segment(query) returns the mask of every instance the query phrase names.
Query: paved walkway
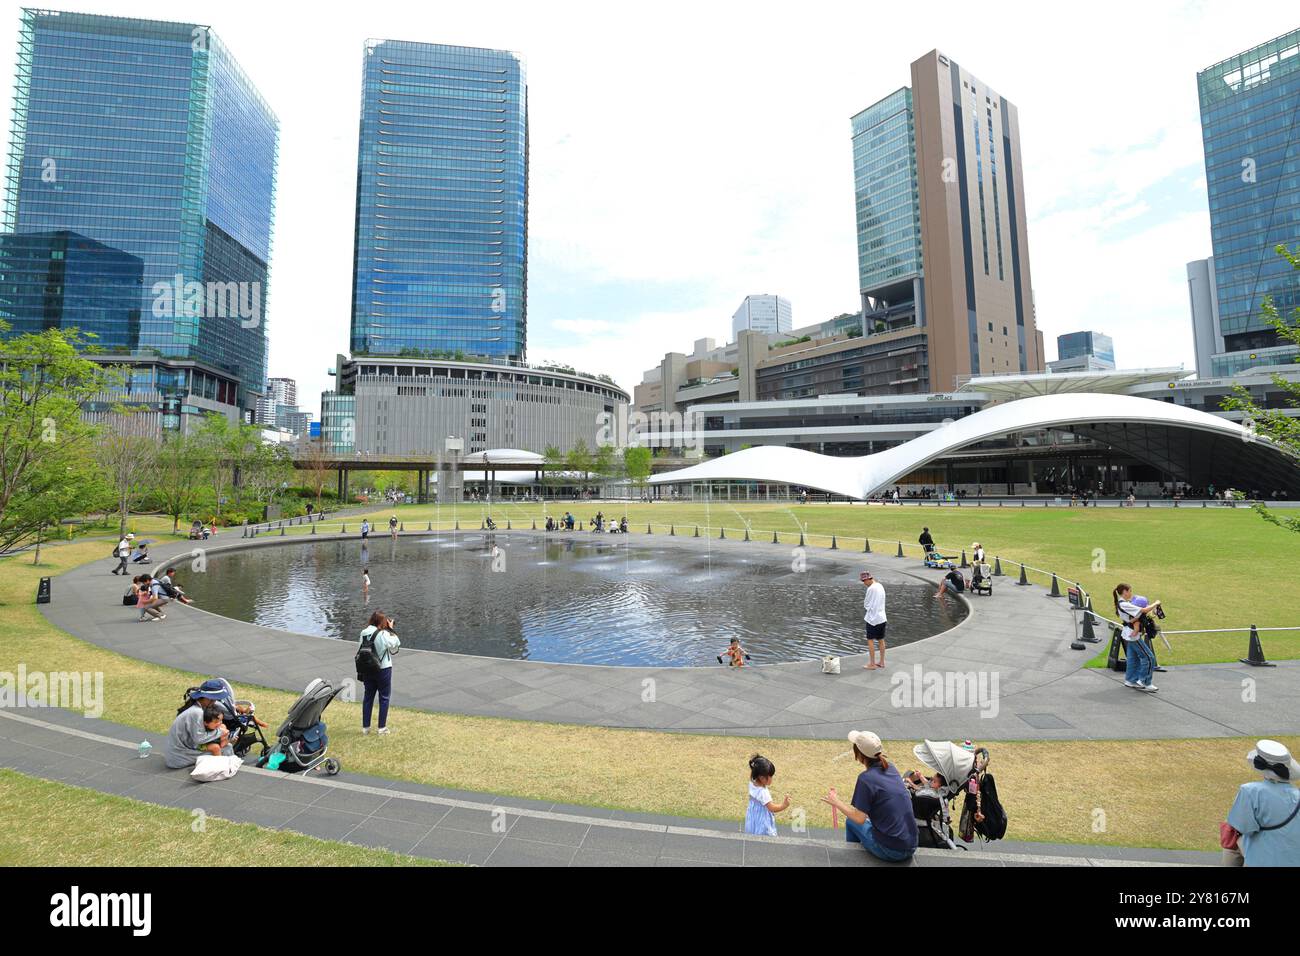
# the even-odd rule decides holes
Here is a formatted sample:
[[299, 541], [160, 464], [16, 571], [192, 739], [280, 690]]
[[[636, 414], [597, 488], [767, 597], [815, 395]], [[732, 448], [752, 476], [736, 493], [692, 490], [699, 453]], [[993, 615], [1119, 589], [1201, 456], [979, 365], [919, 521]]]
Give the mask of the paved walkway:
[[[840, 676], [823, 675], [817, 661], [744, 667], [629, 667], [558, 664], [403, 650], [395, 679], [395, 703], [429, 711], [601, 726], [757, 736], [843, 738], [849, 729], [868, 727], [885, 738], [1011, 740], [1259, 736], [1300, 733], [1300, 662], [1282, 662], [1277, 668], [1252, 668], [1238, 664], [1182, 666], [1162, 675], [1158, 694], [1142, 694], [1122, 687], [1120, 674], [1082, 667], [1101, 645], [1072, 652], [1073, 620], [1065, 599], [1050, 599], [1043, 588], [998, 577], [992, 597], [971, 597], [973, 612], [962, 624], [938, 636], [889, 650], [889, 671], [864, 671], [865, 657], [846, 657]], [[352, 643], [270, 629], [213, 615], [197, 607], [170, 607], [166, 622], [138, 625], [134, 610], [120, 606], [124, 579], [107, 573], [113, 563], [107, 559], [66, 572], [53, 582], [53, 603], [41, 607], [52, 623], [73, 635], [125, 655], [197, 673], [222, 675], [238, 685], [258, 684], [297, 692], [318, 675], [335, 682], [354, 675]], [[866, 560], [886, 585], [920, 576], [938, 584], [939, 572], [926, 572], [915, 559], [807, 548], [809, 564], [857, 589], [856, 569]], [[969, 675], [997, 693], [960, 708], [926, 698], [922, 681]], [[208, 560], [222, 561], [222, 552], [245, 547], [310, 547], [310, 539], [272, 536], [249, 540], [224, 535], [204, 544]], [[632, 535], [626, 541], [666, 548], [759, 549], [771, 543]], [[172, 562], [187, 569], [190, 546], [177, 542], [155, 548], [155, 569]], [[1255, 680], [1254, 700], [1243, 703], [1242, 680]], [[904, 700], [903, 686], [917, 692]]]
[[[433, 859], [485, 865], [608, 866], [891, 866], [844, 842], [840, 831], [821, 830], [772, 838], [748, 837], [718, 821], [646, 815], [449, 790], [344, 773], [334, 778], [293, 775], [246, 766], [232, 779], [214, 784], [194, 784], [186, 771], [167, 770], [159, 756], [162, 737], [60, 709], [0, 709], [0, 765], [29, 775], [174, 808], [201, 809], [210, 816]], [[1134, 848], [998, 843], [963, 851], [920, 849], [910, 866], [1140, 866], [1217, 865], [1218, 854]], [[142, 738], [153, 743], [155, 754], [141, 761], [135, 750]]]

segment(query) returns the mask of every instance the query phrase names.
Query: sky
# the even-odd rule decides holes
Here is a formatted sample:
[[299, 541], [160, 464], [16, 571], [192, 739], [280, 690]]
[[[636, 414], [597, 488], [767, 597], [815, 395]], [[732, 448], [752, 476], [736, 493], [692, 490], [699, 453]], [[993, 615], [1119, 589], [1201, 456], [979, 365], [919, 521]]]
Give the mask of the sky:
[[[491, 4], [416, 2], [306, 4], [191, 0], [49, 1], [47, 8], [211, 25], [276, 112], [281, 124], [277, 205], [268, 305], [269, 374], [297, 379], [300, 406], [316, 415], [336, 356], [348, 346], [362, 48], [367, 37], [510, 49], [524, 56], [529, 84], [530, 162], [528, 358], [610, 375], [628, 391], [669, 351], [689, 351], [697, 338], [729, 339], [731, 316], [747, 293], [779, 293], [792, 301], [796, 327], [859, 308], [849, 117], [910, 81], [909, 62], [936, 47], [1019, 107], [1030, 260], [1037, 316], [1051, 361], [1057, 334], [1090, 328], [1113, 336], [1120, 367], [1194, 366], [1185, 263], [1211, 254], [1195, 72], [1300, 25], [1300, 14], [1283, 5], [1218, 2], [1094, 2], [1085, 8], [1035, 3], [957, 4], [659, 2], [653, 5], [499, 0]], [[6, 0], [0, 4], [0, 115], [9, 116], [19, 6]], [[0, 147], [8, 155], [8, 123]]]

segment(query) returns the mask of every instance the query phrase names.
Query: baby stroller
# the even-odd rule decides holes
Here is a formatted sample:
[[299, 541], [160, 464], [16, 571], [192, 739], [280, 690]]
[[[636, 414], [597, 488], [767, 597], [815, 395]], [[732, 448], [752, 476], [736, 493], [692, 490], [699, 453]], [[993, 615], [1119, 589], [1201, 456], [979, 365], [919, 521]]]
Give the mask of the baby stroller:
[[971, 590], [972, 594], [980, 594], [991, 596], [992, 592], [992, 571], [989, 565], [981, 563], [975, 566], [975, 570], [972, 577]]
[[[270, 746], [255, 719], [255, 706], [252, 701], [233, 698], [233, 688], [224, 678], [212, 678], [197, 687], [188, 688], [185, 693], [185, 700], [178, 713], [193, 705], [193, 701], [199, 698], [210, 698], [222, 712], [224, 725], [229, 732], [229, 739], [234, 755], [242, 759], [253, 747], [260, 744], [262, 756], [267, 753]], [[247, 707], [247, 713], [241, 713], [239, 707]]]
[[339, 760], [327, 756], [328, 739], [322, 714], [341, 689], [335, 689], [325, 680], [317, 678], [309, 684], [300, 698], [292, 705], [286, 719], [277, 731], [277, 742], [258, 759], [257, 766], [289, 772], [307, 773], [319, 767], [330, 777], [339, 773], [341, 766]]
[[925, 567], [934, 569], [951, 570], [957, 567], [951, 557], [944, 556], [937, 551], [932, 550], [926, 553], [924, 561]]
[[208, 539], [210, 533], [207, 527], [204, 526], [200, 520], [194, 520], [188, 534], [189, 540], [204, 540]]

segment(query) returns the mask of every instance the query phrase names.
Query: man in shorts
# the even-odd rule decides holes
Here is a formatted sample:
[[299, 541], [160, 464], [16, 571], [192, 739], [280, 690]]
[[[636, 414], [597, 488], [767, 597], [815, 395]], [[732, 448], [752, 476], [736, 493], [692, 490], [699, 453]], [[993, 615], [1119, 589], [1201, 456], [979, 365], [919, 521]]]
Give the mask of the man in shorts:
[[[883, 585], [874, 579], [870, 571], [863, 571], [860, 575], [860, 579], [866, 590], [864, 598], [864, 619], [869, 657], [869, 663], [864, 665], [864, 669], [883, 669], [885, 665], [885, 631], [887, 620], [885, 609], [886, 597]], [[876, 662], [876, 646], [879, 642], [879, 663]]]

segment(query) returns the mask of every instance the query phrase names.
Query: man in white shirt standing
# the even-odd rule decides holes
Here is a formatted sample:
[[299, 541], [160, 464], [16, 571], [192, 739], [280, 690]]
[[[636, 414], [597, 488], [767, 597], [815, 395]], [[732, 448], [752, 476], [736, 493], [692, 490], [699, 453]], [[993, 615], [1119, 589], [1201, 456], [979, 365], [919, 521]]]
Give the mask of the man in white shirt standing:
[[118, 563], [112, 571], [113, 574], [125, 573], [128, 569], [128, 561], [132, 548], [132, 542], [135, 534], [129, 533], [123, 536], [119, 541], [115, 551]]
[[[864, 600], [864, 618], [869, 657], [869, 664], [863, 665], [865, 669], [883, 669], [885, 664], [886, 595], [882, 584], [875, 580], [870, 571], [863, 571], [859, 577], [866, 589]], [[876, 662], [876, 646], [879, 642], [879, 663]]]

